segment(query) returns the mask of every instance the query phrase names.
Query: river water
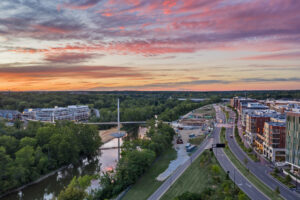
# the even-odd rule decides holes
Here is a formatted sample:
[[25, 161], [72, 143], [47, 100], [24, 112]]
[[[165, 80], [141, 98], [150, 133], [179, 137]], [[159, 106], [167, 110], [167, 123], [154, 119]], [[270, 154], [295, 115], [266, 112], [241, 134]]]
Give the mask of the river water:
[[[46, 178], [40, 182], [29, 186], [25, 188], [18, 192], [13, 193], [0, 199], [2, 200], [51, 200], [58, 195], [63, 188], [68, 185], [74, 176], [90, 175], [98, 173], [98, 175], [102, 171], [110, 170], [115, 167], [117, 163], [118, 151], [117, 149], [107, 149], [105, 150], [101, 150], [101, 152], [91, 160], [84, 159], [80, 164], [73, 166], [71, 165], [64, 169]], [[114, 139], [102, 145], [102, 148], [117, 147], [117, 139]], [[100, 184], [96, 181], [92, 181], [91, 188], [98, 188]]]

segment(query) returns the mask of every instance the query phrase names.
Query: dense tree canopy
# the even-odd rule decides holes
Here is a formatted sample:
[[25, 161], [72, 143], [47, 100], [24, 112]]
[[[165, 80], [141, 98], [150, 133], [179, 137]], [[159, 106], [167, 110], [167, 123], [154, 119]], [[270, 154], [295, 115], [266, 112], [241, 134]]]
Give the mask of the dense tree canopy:
[[102, 189], [96, 192], [93, 198], [96, 199], [107, 199], [119, 193], [126, 188], [131, 185], [135, 183], [140, 176], [149, 168], [154, 161], [160, 154], [171, 146], [171, 142], [175, 133], [173, 129], [167, 124], [159, 123], [157, 127], [155, 127], [153, 121], [149, 122], [149, 124], [151, 127], [148, 133], [149, 139], [140, 139], [132, 140], [124, 142], [122, 152], [122, 156], [118, 164], [114, 173], [106, 173], [101, 177], [101, 181]]
[[79, 162], [81, 156], [91, 156], [95, 154], [101, 144], [101, 139], [98, 133], [97, 127], [88, 125], [77, 124], [62, 121], [55, 124], [45, 124], [30, 122], [27, 129], [17, 129], [14, 127], [7, 127], [2, 123], [0, 123], [0, 194], [8, 190], [37, 179], [42, 175], [67, 164]]

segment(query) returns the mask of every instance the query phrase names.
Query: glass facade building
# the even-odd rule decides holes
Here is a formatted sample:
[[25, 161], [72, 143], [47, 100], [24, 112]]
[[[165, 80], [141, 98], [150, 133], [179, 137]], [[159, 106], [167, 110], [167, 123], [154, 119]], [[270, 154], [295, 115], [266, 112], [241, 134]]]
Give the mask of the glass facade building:
[[300, 168], [300, 112], [289, 112], [287, 113], [286, 124], [286, 162], [288, 162], [292, 167]]

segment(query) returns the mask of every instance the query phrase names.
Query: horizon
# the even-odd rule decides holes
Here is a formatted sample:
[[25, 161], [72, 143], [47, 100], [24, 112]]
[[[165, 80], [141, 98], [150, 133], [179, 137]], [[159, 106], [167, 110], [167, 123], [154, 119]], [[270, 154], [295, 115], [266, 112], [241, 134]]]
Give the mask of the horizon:
[[22, 2], [15, 0], [1, 0], [0, 5], [0, 91], [28, 92], [41, 91], [181, 91], [189, 92], [252, 91], [300, 90], [300, 14], [300, 0], [275, 0], [271, 1], [249, 0], [232, 1], [228, 0], [108, 0], [72, 0], [40, 1], [30, 0]]
[[99, 93], [103, 92], [107, 93], [122, 92], [178, 92], [182, 93], [187, 92], [195, 93], [199, 93], [203, 92], [203, 93], [207, 92], [208, 93], [213, 92], [211, 93], [217, 92], [215, 93], [230, 92], [266, 92], [282, 92], [280, 91], [295, 92], [300, 91], [300, 89], [294, 89], [280, 90], [274, 89], [266, 90], [262, 90], [256, 89], [258, 90], [218, 90], [212, 91], [214, 90], [208, 91], [203, 91], [197, 90], [199, 91], [193, 90], [40, 90], [24, 91], [20, 91], [4, 90], [0, 91], [0, 93], [26, 93], [45, 92], [45, 93], [49, 92], [53, 93], [58, 92], [90, 92], [95, 93], [99, 92]]

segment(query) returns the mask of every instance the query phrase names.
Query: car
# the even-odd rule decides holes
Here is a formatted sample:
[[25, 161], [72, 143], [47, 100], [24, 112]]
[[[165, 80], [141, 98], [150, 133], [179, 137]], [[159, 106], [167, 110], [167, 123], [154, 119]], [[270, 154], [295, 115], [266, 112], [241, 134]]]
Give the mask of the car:
[[233, 135], [230, 135], [230, 138], [233, 138]]

